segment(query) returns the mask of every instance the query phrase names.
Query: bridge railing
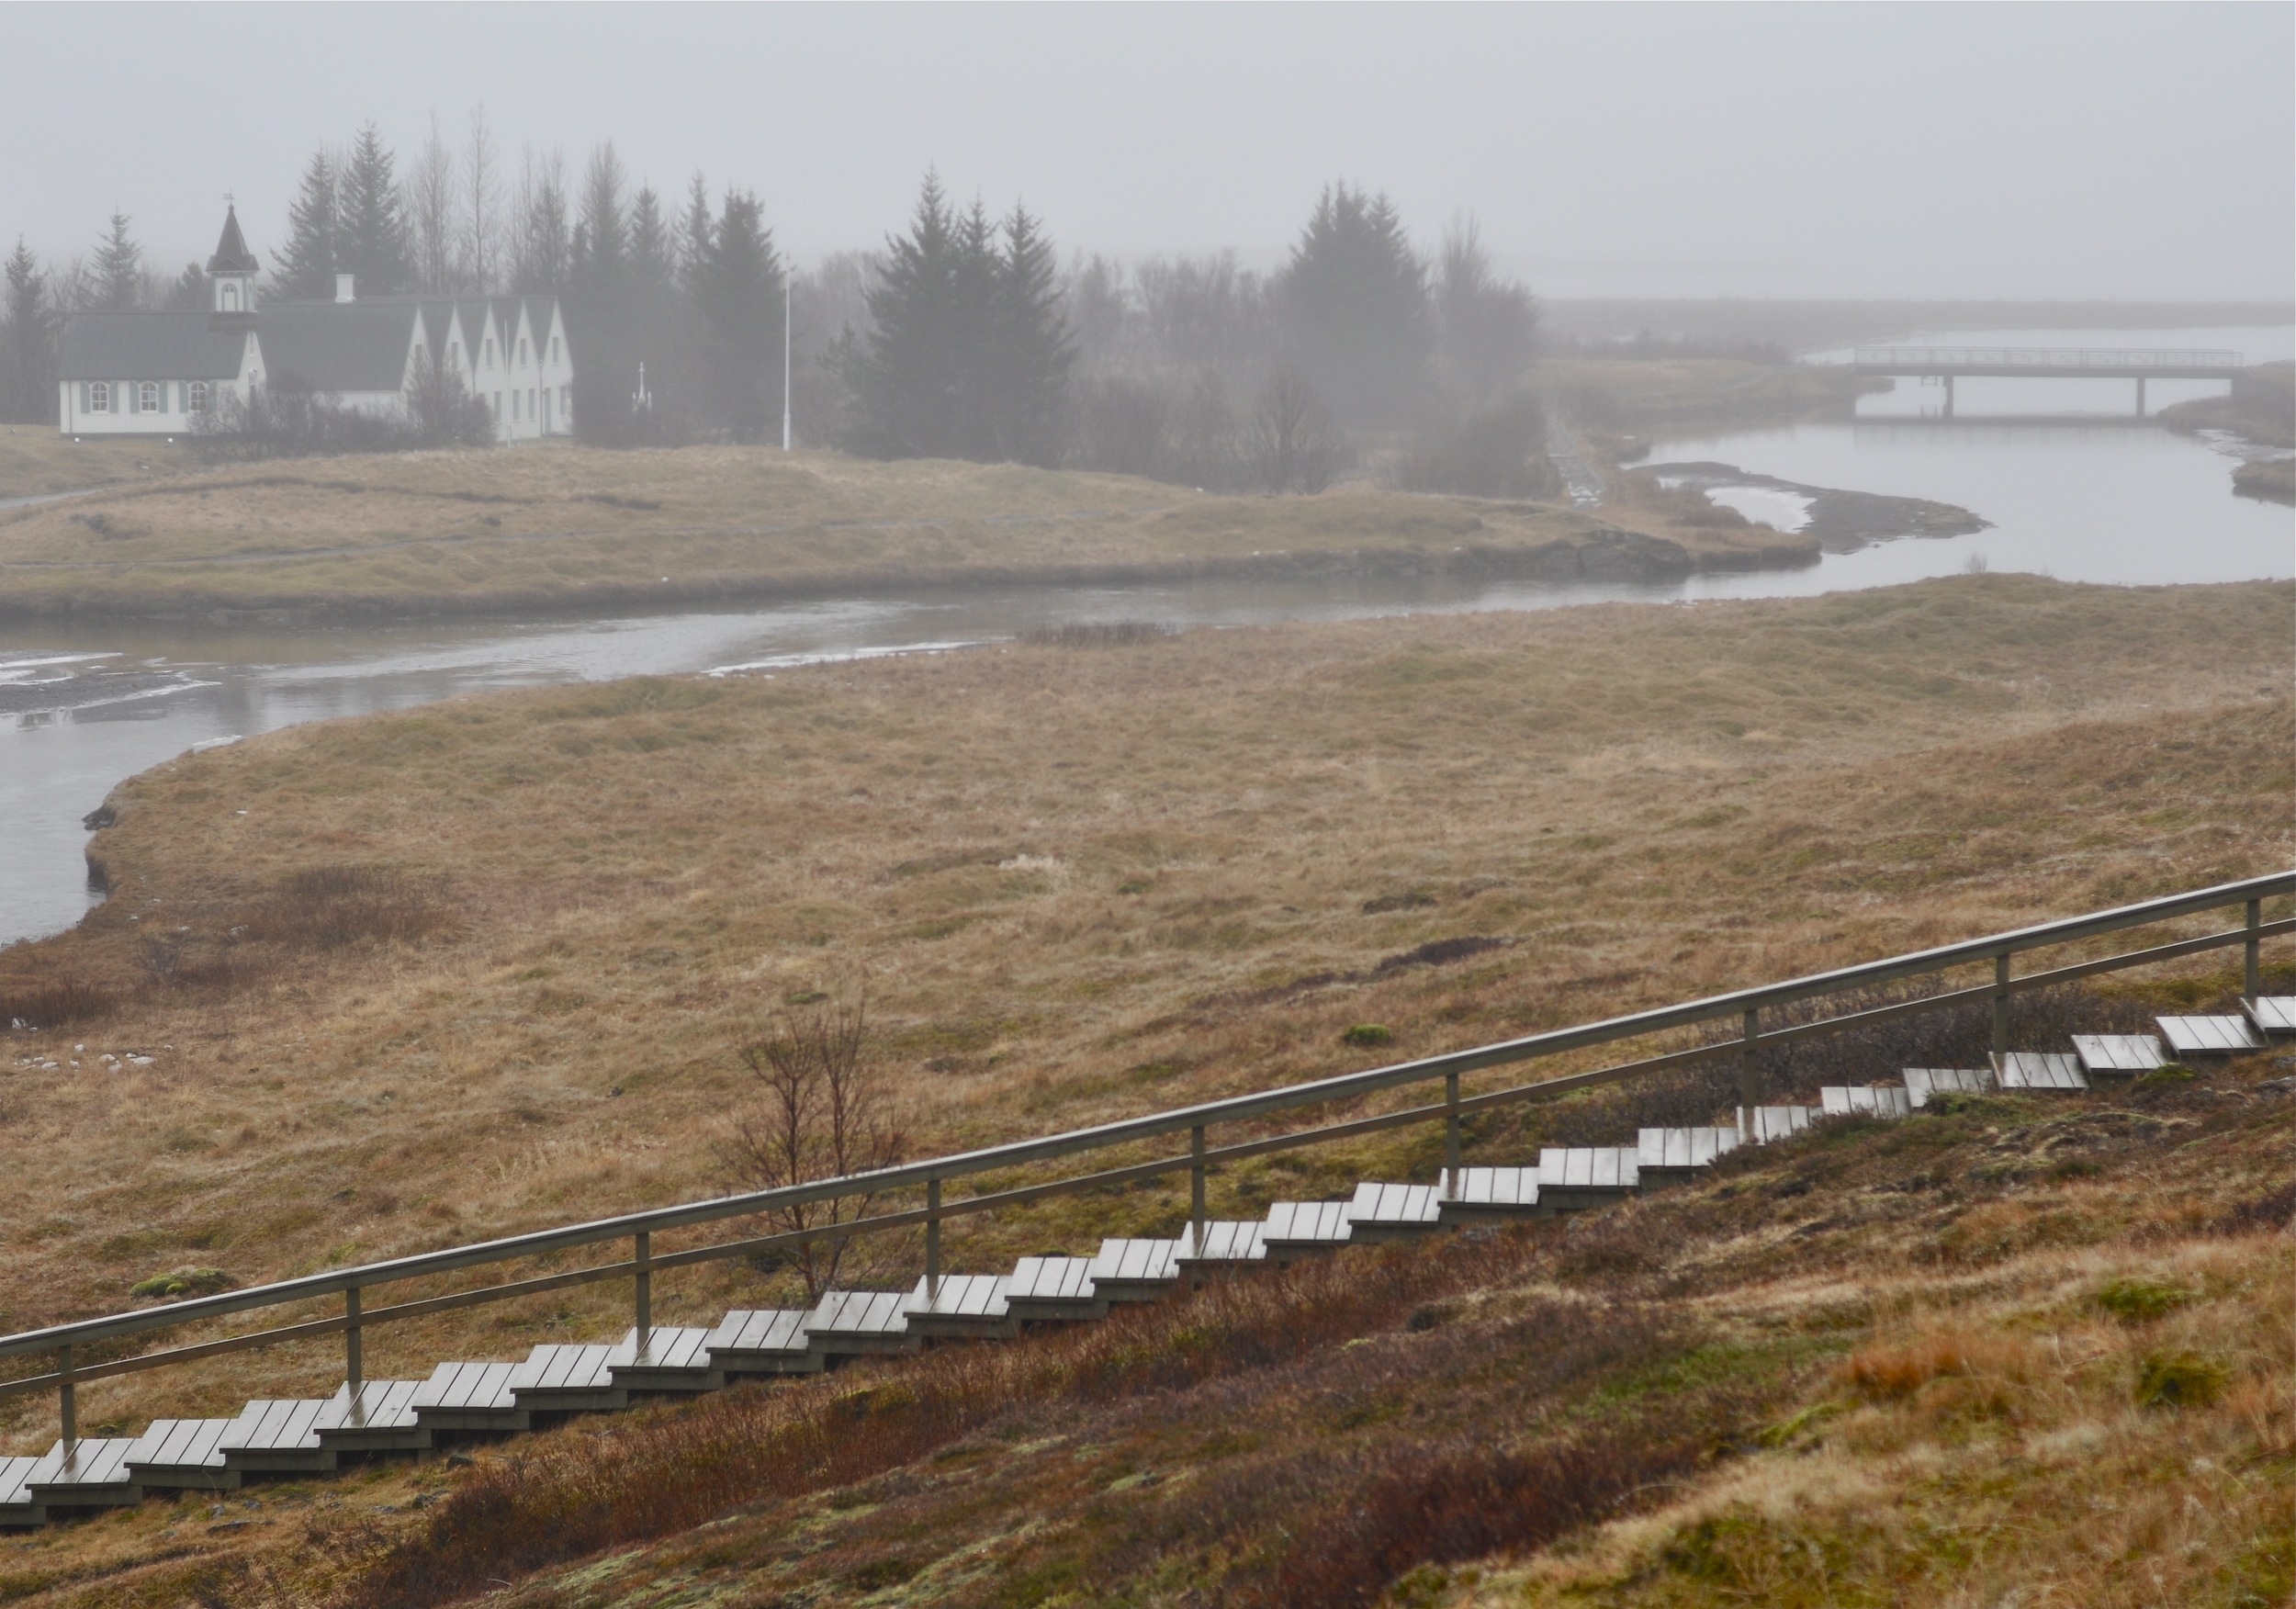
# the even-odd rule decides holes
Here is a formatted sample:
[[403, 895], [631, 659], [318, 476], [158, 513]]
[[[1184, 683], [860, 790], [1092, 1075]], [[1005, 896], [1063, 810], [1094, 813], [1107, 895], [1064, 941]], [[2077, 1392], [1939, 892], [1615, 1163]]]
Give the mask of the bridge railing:
[[2150, 368], [2203, 368], [2235, 369], [2242, 366], [2241, 353], [2222, 349], [1981, 347], [1861, 347], [1853, 350], [1852, 366], [1867, 367], [1937, 368], [2094, 368], [2116, 371]]
[[[1443, 1123], [1446, 1167], [1457, 1176], [1466, 1115], [1728, 1057], [1741, 1058], [1741, 1096], [1754, 1105], [1754, 1056], [1760, 1049], [1896, 1018], [1989, 1002], [1993, 1049], [2009, 1050], [2009, 1001], [2018, 993], [2236, 945], [2244, 946], [2245, 992], [2257, 994], [2262, 941], [2296, 931], [2296, 917], [2263, 918], [2264, 902], [2296, 895], [2296, 870], [2198, 890], [1785, 981], [1453, 1052], [864, 1173], [633, 1213], [348, 1267], [0, 1337], [0, 1359], [51, 1354], [51, 1371], [0, 1381], [0, 1396], [56, 1390], [65, 1439], [76, 1436], [76, 1384], [299, 1339], [343, 1333], [347, 1379], [359, 1381], [364, 1327], [610, 1279], [631, 1278], [637, 1333], [651, 1334], [651, 1277], [663, 1270], [885, 1231], [923, 1227], [928, 1278], [939, 1277], [939, 1226], [948, 1219], [1184, 1171], [1191, 1175], [1191, 1220], [1204, 1221], [1207, 1170], [1222, 1163], [1422, 1123]], [[816, 1227], [653, 1253], [653, 1234], [802, 1206], [920, 1191], [925, 1205]], [[1464, 1075], [1718, 1022], [1735, 1022], [1737, 1035], [1469, 1097], [1460, 1087]], [[631, 1257], [374, 1308], [364, 1298], [376, 1288], [626, 1241]], [[2236, 906], [2245, 910], [2242, 926], [2012, 975], [2016, 956]], [[121, 1357], [88, 1357], [86, 1349], [125, 1337], [335, 1297], [343, 1311], [267, 1329]], [[1990, 962], [1992, 980], [1785, 1026], [1762, 1026], [1765, 1010]], [[1443, 1094], [1433, 1103], [1210, 1146], [1210, 1129], [1435, 1083]], [[1187, 1152], [946, 1199], [942, 1187], [952, 1181], [1099, 1153], [1185, 1133]]]

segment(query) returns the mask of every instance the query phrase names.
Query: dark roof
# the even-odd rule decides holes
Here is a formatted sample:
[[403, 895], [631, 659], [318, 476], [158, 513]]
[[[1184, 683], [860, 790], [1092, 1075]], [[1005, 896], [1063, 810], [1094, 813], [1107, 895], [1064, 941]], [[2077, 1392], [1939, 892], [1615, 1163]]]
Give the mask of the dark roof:
[[233, 207], [227, 206], [227, 215], [216, 252], [206, 265], [209, 276], [223, 273], [259, 271], [260, 264], [246, 246]]
[[265, 365], [275, 386], [333, 392], [400, 390], [404, 383], [418, 309], [411, 301], [394, 298], [387, 301], [264, 303], [258, 311], [258, 332]]
[[249, 325], [242, 320], [230, 322], [205, 312], [84, 311], [73, 314], [64, 327], [60, 346], [58, 374], [62, 379], [219, 379], [238, 375]]

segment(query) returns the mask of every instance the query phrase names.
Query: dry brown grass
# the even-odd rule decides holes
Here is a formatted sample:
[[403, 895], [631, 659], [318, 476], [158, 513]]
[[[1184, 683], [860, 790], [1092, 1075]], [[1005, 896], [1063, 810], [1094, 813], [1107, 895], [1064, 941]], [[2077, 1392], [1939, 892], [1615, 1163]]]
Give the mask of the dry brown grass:
[[197, 467], [187, 447], [160, 440], [86, 440], [76, 444], [50, 427], [0, 424], [0, 500], [158, 478], [188, 473]]
[[952, 582], [1119, 579], [1199, 574], [1569, 573], [1585, 564], [1626, 579], [1643, 573], [1644, 553], [1675, 574], [1706, 550], [1743, 562], [1731, 532], [1671, 532], [1663, 539], [1621, 535], [1621, 521], [1546, 505], [1396, 494], [1357, 484], [1312, 498], [1221, 497], [1131, 478], [933, 461], [873, 464], [830, 455], [726, 446], [618, 453], [546, 443], [508, 450], [300, 461], [181, 476], [55, 507], [0, 513], [0, 604], [16, 615], [263, 609], [348, 613], [513, 610], [549, 605], [630, 605]]
[[[76, 931], [0, 955], [0, 997], [89, 1001], [101, 1013], [59, 1031], [8, 1035], [0, 1096], [13, 1161], [0, 1179], [5, 1327], [117, 1309], [135, 1281], [194, 1261], [246, 1282], [710, 1192], [741, 1073], [733, 1050], [776, 1001], [864, 973], [918, 1144], [989, 1142], [1557, 1025], [2287, 864], [2290, 725], [2284, 586], [2136, 591], [1978, 578], [1798, 602], [1606, 609], [1214, 633], [1083, 651], [1047, 644], [724, 681], [653, 681], [523, 693], [298, 729], [164, 765], [118, 791], [118, 823], [95, 839], [116, 895]], [[603, 1287], [375, 1333], [369, 1370], [424, 1371], [436, 1357], [617, 1327], [620, 1295]], [[90, 1425], [324, 1384], [338, 1364], [320, 1345], [87, 1388]], [[949, 1243], [958, 1266], [1178, 1221], [1169, 1187], [960, 1225]], [[429, 901], [395, 930], [323, 922], [340, 944], [276, 936], [282, 891], [345, 867]], [[1351, 1155], [1273, 1158], [1222, 1176], [1215, 1203], [1327, 1193], [1354, 1167], [1425, 1163], [1416, 1135]], [[753, 1278], [727, 1269], [660, 1282], [666, 1320], [759, 1296]], [[0, 1423], [17, 1446], [39, 1442], [46, 1406], [5, 1401]], [[1366, 1021], [1392, 1030], [1385, 1051], [1342, 1042]], [[1390, 965], [1435, 943], [1452, 964]], [[101, 1052], [153, 1056], [107, 1072]]]

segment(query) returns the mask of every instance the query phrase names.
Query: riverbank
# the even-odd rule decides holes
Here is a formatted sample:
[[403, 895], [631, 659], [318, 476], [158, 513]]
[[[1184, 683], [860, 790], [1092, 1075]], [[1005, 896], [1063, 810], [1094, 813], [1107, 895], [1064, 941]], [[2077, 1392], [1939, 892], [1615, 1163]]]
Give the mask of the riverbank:
[[1812, 538], [1827, 553], [1851, 553], [1880, 540], [1975, 534], [1991, 524], [1964, 509], [1928, 500], [1811, 486], [1773, 476], [1749, 472], [1731, 465], [1704, 461], [1649, 465], [1640, 471], [1666, 487], [1687, 487], [1728, 508], [1714, 495], [1741, 488], [1781, 494], [1770, 517], [1784, 517], [1789, 522], [1780, 528]]
[[507, 450], [303, 461], [188, 475], [0, 515], [0, 617], [197, 619], [242, 614], [323, 620], [594, 608], [627, 610], [962, 585], [1116, 585], [1209, 577], [1446, 576], [1654, 581], [1714, 568], [1814, 562], [1816, 546], [1764, 530], [1703, 529], [1649, 513], [1401, 494], [1355, 483], [1315, 497], [1221, 496], [1135, 478], [935, 461], [876, 464], [835, 455], [720, 446], [617, 453], [549, 443]]

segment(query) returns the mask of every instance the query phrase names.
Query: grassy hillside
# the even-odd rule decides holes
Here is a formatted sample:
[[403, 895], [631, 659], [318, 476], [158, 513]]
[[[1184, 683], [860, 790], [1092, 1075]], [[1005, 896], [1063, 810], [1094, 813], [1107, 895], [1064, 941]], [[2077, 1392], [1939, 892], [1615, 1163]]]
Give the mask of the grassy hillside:
[[1637, 510], [1616, 522], [1551, 506], [1403, 495], [1355, 486], [1311, 498], [1221, 497], [1128, 478], [930, 461], [877, 465], [827, 454], [718, 446], [623, 453], [543, 443], [509, 450], [298, 461], [187, 475], [0, 517], [0, 611], [18, 616], [287, 609], [310, 613], [451, 612], [660, 603], [959, 581], [1121, 579], [1210, 573], [1508, 573], [1637, 579], [1685, 573], [1701, 563], [1806, 562], [1815, 547], [1766, 528], [1684, 529]]
[[48, 426], [0, 424], [0, 501], [103, 486], [154, 479], [191, 472], [198, 467], [187, 447], [157, 440], [74, 442]]
[[[1569, 1022], [2289, 864], [2292, 701], [2285, 584], [2139, 591], [1975, 576], [1826, 599], [1358, 622], [1109, 643], [1087, 637], [717, 681], [679, 679], [545, 690], [289, 730], [166, 764], [121, 787], [94, 847], [114, 896], [71, 934], [0, 952], [0, 1012], [51, 1025], [1, 1036], [0, 1327], [116, 1309], [150, 1276], [196, 1265], [243, 1283], [724, 1188], [720, 1142], [747, 1096], [733, 1050], [778, 1001], [867, 981], [887, 1069], [921, 1148], [1006, 1138]], [[266, 1497], [244, 1533], [162, 1505], [0, 1549], [0, 1590], [11, 1569], [91, 1582], [163, 1555], [260, 1556], [304, 1525], [403, 1508], [436, 1468]], [[593, 1287], [370, 1333], [371, 1375], [620, 1330], [621, 1293]], [[90, 1430], [325, 1386], [340, 1361], [317, 1344], [89, 1386], [81, 1411]], [[1185, 1198], [1161, 1187], [968, 1222], [949, 1236], [952, 1267], [1178, 1222]], [[1213, 1210], [1330, 1191], [1367, 1169], [1426, 1169], [1428, 1135], [1242, 1165], [1214, 1179]], [[767, 1277], [724, 1267], [657, 1281], [662, 1322], [786, 1295]], [[1475, 1153], [1498, 1161], [1615, 1120], [1578, 1103], [1480, 1128]], [[1803, 1288], [1747, 1264], [1728, 1296], [1684, 1295], [1664, 1345]], [[1504, 1266], [1458, 1265], [1448, 1290], [1560, 1289], [1541, 1241]], [[6, 1451], [46, 1444], [50, 1403], [0, 1401]], [[1798, 1354], [1747, 1401], [1784, 1414], [1812, 1379]], [[1703, 1424], [1734, 1446], [1745, 1424], [1730, 1397]], [[1788, 1218], [1747, 1223], [1748, 1246], [1785, 1246]], [[1391, 1305], [1345, 1321], [1385, 1334], [1409, 1316]], [[1342, 1041], [1360, 1023], [1391, 1030], [1382, 1052]], [[1668, 1227], [1660, 1264], [1703, 1244]], [[1463, 1398], [1433, 1423], [1491, 1418]], [[2181, 998], [2222, 991], [2203, 963]], [[1438, 1300], [1407, 1276], [1394, 1302]], [[1969, 1300], [2012, 1300], [1986, 1277]]]

